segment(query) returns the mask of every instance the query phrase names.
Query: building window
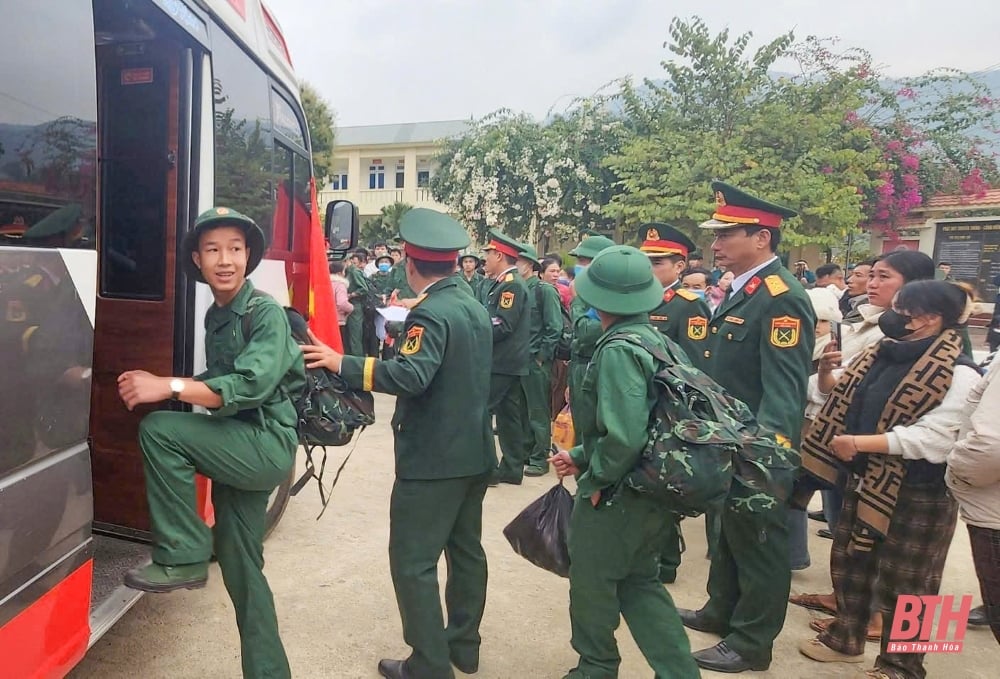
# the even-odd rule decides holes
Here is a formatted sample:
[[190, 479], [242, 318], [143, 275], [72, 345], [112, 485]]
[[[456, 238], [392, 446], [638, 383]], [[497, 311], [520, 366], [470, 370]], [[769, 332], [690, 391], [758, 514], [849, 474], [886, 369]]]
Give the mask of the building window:
[[348, 190], [348, 177], [346, 173], [341, 173], [332, 175], [331, 180], [331, 190], [335, 190], [344, 191]]
[[429, 188], [430, 171], [429, 170], [417, 171], [417, 188]]
[[369, 168], [369, 189], [385, 189], [385, 169], [383, 164], [372, 164]]
[[395, 186], [396, 189], [400, 189], [404, 188], [405, 178], [405, 166], [403, 161], [399, 161], [396, 165]]

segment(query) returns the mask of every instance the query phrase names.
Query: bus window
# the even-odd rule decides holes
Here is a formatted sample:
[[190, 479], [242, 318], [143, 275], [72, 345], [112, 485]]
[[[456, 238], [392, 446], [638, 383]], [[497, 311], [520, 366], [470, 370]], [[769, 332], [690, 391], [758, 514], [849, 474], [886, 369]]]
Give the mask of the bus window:
[[271, 223], [273, 207], [273, 194], [278, 187], [272, 167], [273, 144], [268, 80], [263, 71], [222, 30], [214, 29], [212, 38], [213, 88], [215, 127], [215, 204], [233, 208], [251, 217], [265, 232], [267, 244], [272, 242]]
[[[41, 59], [36, 49], [10, 49], [0, 61], [0, 81], [10, 86], [0, 91], [0, 245], [24, 245], [38, 247], [94, 247], [95, 183], [97, 135], [96, 91], [94, 85], [95, 54], [92, 33], [78, 28], [92, 25], [91, 2], [43, 3], [29, 11], [4, 11], [5, 33], [22, 45], [46, 45], [47, 55]], [[11, 268], [0, 262], [0, 270]], [[63, 207], [68, 208], [47, 220]]]

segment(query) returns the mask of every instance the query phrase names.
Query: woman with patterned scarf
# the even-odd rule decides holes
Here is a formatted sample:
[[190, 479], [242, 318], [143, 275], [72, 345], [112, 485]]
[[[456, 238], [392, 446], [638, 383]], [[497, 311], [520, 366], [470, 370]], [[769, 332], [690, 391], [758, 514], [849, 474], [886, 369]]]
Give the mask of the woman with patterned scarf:
[[935, 595], [938, 591], [946, 556], [956, 526], [957, 506], [945, 486], [946, 457], [969, 416], [964, 401], [980, 376], [973, 362], [962, 354], [962, 338], [957, 330], [971, 309], [971, 299], [962, 288], [945, 281], [915, 281], [900, 289], [892, 309], [882, 314], [878, 324], [887, 338], [861, 353], [842, 374], [802, 444], [802, 471], [792, 503], [803, 508], [815, 490], [838, 486], [847, 489], [834, 537], [831, 565], [838, 616], [817, 638], [800, 644], [801, 653], [820, 662], [864, 662], [865, 633], [874, 596], [884, 619], [881, 652], [868, 676], [883, 679], [924, 679], [923, 654], [888, 653], [887, 639], [899, 595]]

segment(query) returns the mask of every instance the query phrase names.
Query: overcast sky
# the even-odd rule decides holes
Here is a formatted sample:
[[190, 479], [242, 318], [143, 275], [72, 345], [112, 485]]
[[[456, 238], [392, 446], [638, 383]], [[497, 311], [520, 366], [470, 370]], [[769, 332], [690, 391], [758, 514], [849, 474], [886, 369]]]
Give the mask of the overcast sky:
[[1000, 3], [995, 0], [833, 0], [714, 0], [353, 0], [269, 0], [283, 28], [298, 75], [315, 86], [337, 111], [338, 125], [362, 125], [478, 117], [502, 107], [543, 117], [550, 109], [562, 110], [574, 96], [591, 94], [607, 82], [624, 76], [660, 78], [660, 62], [670, 55], [663, 47], [672, 16], [702, 16], [713, 32], [728, 27], [733, 34], [752, 30], [758, 44], [792, 28], [799, 39], [811, 35], [839, 37], [843, 46], [866, 48], [890, 75], [913, 75], [941, 65], [973, 71], [1000, 66]]

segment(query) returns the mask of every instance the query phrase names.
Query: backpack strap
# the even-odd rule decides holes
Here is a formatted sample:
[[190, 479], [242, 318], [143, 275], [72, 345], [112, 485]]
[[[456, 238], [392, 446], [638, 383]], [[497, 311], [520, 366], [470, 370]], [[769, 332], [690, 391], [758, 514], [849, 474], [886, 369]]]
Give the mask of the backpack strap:
[[252, 317], [253, 311], [261, 300], [268, 297], [267, 293], [255, 288], [251, 293], [247, 303], [247, 310], [241, 318], [241, 327], [243, 339], [245, 343], [249, 341], [250, 336], [252, 332]]
[[633, 345], [643, 348], [661, 363], [666, 364], [674, 362], [673, 357], [669, 355], [660, 347], [641, 336], [630, 333], [621, 332], [610, 335], [602, 344], [605, 344], [614, 340], [621, 340]]

